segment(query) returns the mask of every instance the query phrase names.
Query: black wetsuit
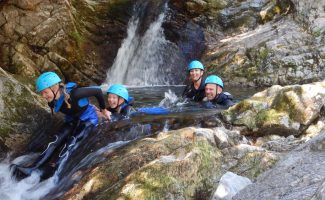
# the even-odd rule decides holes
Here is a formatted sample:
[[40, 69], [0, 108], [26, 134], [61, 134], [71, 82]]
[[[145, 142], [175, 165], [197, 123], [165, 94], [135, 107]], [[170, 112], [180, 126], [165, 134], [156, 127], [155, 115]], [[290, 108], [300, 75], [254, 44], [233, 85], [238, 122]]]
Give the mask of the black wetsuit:
[[198, 102], [202, 101], [205, 96], [205, 84], [204, 86], [205, 78], [203, 77], [202, 76], [201, 83], [198, 89], [195, 89], [194, 84], [194, 83], [189, 84], [191, 85], [187, 85], [183, 92], [182, 96], [190, 99], [196, 102]]
[[234, 105], [233, 99], [232, 95], [227, 92], [223, 92], [216, 96], [213, 100], [207, 100], [207, 98], [204, 98], [204, 102], [206, 107], [211, 108], [215, 107], [220, 108], [229, 108], [229, 107]]
[[[67, 104], [63, 101], [63, 103], [59, 110], [60, 112], [65, 114], [72, 118], [77, 119], [86, 111], [88, 104], [89, 103], [85, 103], [85, 105], [80, 105], [80, 100], [90, 97], [96, 97], [97, 100], [101, 109], [105, 109], [105, 101], [104, 97], [100, 88], [94, 87], [86, 87], [80, 88], [76, 87], [71, 90], [70, 94], [70, 98], [68, 101], [71, 107], [69, 109]], [[49, 106], [54, 109], [55, 105], [54, 101], [50, 103], [49, 102]]]
[[59, 99], [48, 104], [56, 112], [61, 112], [65, 114], [65, 122], [53, 139], [48, 145], [44, 152], [41, 155], [34, 164], [34, 165], [30, 167], [26, 167], [16, 166], [16, 170], [13, 173], [21, 173], [16, 176], [22, 176], [21, 171], [25, 176], [30, 175], [32, 171], [41, 167], [51, 158], [56, 149], [62, 147], [57, 164], [60, 164], [61, 158], [65, 156], [67, 152], [72, 153], [73, 149], [78, 145], [74, 146], [76, 144], [88, 136], [88, 135], [98, 123], [97, 113], [93, 105], [89, 104], [88, 98], [93, 96], [97, 98], [99, 105], [100, 109], [105, 109], [105, 101], [101, 89], [96, 87], [92, 87], [78, 88], [75, 83], [67, 83], [67, 91], [70, 96], [69, 102], [71, 107], [69, 108], [64, 99], [63, 92]]

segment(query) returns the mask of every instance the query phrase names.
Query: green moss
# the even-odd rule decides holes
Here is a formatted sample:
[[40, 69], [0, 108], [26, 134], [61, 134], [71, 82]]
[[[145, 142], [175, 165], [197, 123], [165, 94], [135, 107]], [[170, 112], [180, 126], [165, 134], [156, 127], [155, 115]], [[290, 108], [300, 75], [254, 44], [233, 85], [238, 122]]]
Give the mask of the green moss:
[[268, 48], [264, 47], [263, 47], [259, 49], [259, 56], [261, 60], [263, 60], [267, 59], [270, 53], [270, 50]]
[[[112, 157], [93, 174], [88, 179], [88, 180], [94, 177], [101, 182], [94, 192], [94, 194], [90, 194], [84, 199], [163, 199], [176, 198], [193, 199], [200, 194], [210, 195], [214, 186], [215, 181], [221, 176], [221, 153], [210, 144], [205, 138], [199, 137], [192, 138], [193, 129], [184, 129], [170, 132], [162, 139], [158, 140], [141, 140], [122, 149]], [[173, 155], [178, 159], [171, 162], [159, 162], [160, 155]], [[184, 158], [185, 154], [188, 157]]]
[[240, 102], [233, 107], [229, 108], [229, 109], [222, 112], [222, 115], [225, 120], [231, 123], [233, 123], [237, 120], [237, 116], [241, 113], [242, 113], [250, 109], [251, 109], [251, 105], [250, 101], [246, 99]]
[[263, 125], [267, 125], [278, 124], [281, 119], [281, 118], [286, 114], [273, 109], [268, 109], [270, 110], [263, 110], [258, 113], [256, 117], [256, 124], [258, 127], [262, 127]]
[[278, 95], [275, 97], [271, 107], [281, 112], [287, 112], [290, 118], [296, 121], [302, 122], [305, 120], [304, 111], [300, 104], [300, 98], [303, 94], [303, 92], [304, 92], [302, 87], [298, 86], [299, 87], [290, 88], [290, 90], [283, 91]]
[[83, 46], [82, 45], [85, 40], [85, 38], [76, 30], [72, 32], [68, 35], [72, 38], [74, 39], [72, 40], [75, 40], [79, 48]]
[[10, 128], [6, 127], [1, 127], [0, 130], [0, 135], [1, 139], [3, 139], [9, 136], [12, 130]]
[[253, 180], [257, 178], [260, 174], [264, 172], [268, 169], [272, 167], [278, 160], [278, 156], [276, 156], [268, 152], [251, 152], [246, 154], [241, 158], [240, 159], [236, 166], [230, 169], [230, 171], [233, 171], [242, 176], [248, 177], [249, 178]]
[[235, 108], [237, 112], [241, 113], [250, 109], [251, 109], [252, 106], [250, 101], [248, 100], [244, 100], [242, 101], [238, 104], [237, 105]]

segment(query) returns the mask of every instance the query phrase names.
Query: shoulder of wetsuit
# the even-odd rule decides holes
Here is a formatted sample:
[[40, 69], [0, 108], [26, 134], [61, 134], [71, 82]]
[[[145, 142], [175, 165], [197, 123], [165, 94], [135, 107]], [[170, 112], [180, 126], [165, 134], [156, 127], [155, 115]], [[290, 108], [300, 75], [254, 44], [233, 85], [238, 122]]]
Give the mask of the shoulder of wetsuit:
[[227, 98], [233, 100], [233, 97], [231, 93], [227, 92], [223, 92], [223, 94], [227, 96]]
[[187, 95], [192, 89], [192, 85], [194, 84], [187, 84], [184, 89], [182, 95], [183, 97], [187, 96]]
[[129, 96], [127, 103], [128, 105], [133, 106], [135, 100], [134, 97]]
[[74, 82], [69, 82], [65, 84], [65, 87], [68, 93], [70, 93], [73, 89], [78, 88], [78, 85]]
[[206, 77], [202, 77], [201, 82], [199, 89], [199, 90], [203, 90], [204, 92], [205, 88], [205, 81]]

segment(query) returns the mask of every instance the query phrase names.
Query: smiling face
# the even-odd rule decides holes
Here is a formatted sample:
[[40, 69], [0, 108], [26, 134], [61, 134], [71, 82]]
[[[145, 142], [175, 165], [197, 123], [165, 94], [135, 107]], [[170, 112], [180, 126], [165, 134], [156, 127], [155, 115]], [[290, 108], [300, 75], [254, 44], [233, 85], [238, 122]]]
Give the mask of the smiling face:
[[[52, 102], [54, 99], [56, 93], [58, 93], [58, 92], [59, 88], [59, 86], [58, 85], [54, 85], [54, 86], [45, 89], [40, 92], [41, 96], [46, 99], [47, 102]], [[58, 97], [60, 96], [57, 94], [57, 98]]]
[[198, 80], [203, 75], [204, 71], [200, 69], [192, 69], [192, 71], [191, 69], [189, 73], [190, 75], [190, 80], [193, 81], [193, 82]]
[[126, 101], [122, 98], [119, 98], [117, 95], [110, 93], [108, 95], [108, 106], [111, 108], [115, 108], [119, 105], [123, 104]]
[[205, 87], [205, 94], [208, 100], [214, 100], [212, 99], [216, 98], [216, 96], [222, 92], [222, 88], [219, 86], [215, 84], [206, 84]]
[[208, 100], [211, 100], [215, 98], [217, 93], [217, 85], [215, 84], [206, 84], [205, 89], [205, 94]]

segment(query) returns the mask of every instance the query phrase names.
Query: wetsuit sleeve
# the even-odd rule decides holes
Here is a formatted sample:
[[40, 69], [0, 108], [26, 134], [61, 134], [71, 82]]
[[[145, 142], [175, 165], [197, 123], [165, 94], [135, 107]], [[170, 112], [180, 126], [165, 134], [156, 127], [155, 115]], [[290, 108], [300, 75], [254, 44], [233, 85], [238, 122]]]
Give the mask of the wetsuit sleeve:
[[194, 95], [195, 97], [195, 94], [192, 89], [192, 86], [191, 85], [187, 85], [183, 92], [182, 97], [185, 98], [191, 98], [189, 99], [193, 98]]
[[227, 107], [227, 108], [233, 106], [235, 103], [229, 98], [228, 98], [224, 100], [223, 105]]
[[184, 89], [183, 94], [182, 92], [182, 97], [186, 97], [189, 89], [189, 88], [188, 84]]
[[232, 97], [227, 95], [223, 93], [222, 94], [221, 92], [220, 97], [216, 103], [218, 103], [220, 105], [224, 106], [225, 108], [229, 108], [229, 107], [234, 105], [235, 104], [232, 100]]
[[96, 97], [97, 100], [101, 109], [105, 109], [105, 100], [102, 91], [99, 87], [85, 87], [81, 88], [78, 88], [72, 91], [73, 98], [78, 99], [86, 98], [91, 97]]
[[133, 107], [129, 105], [130, 106], [128, 106], [121, 111], [121, 114], [125, 116], [129, 116], [133, 113], [137, 111], [133, 108]]

